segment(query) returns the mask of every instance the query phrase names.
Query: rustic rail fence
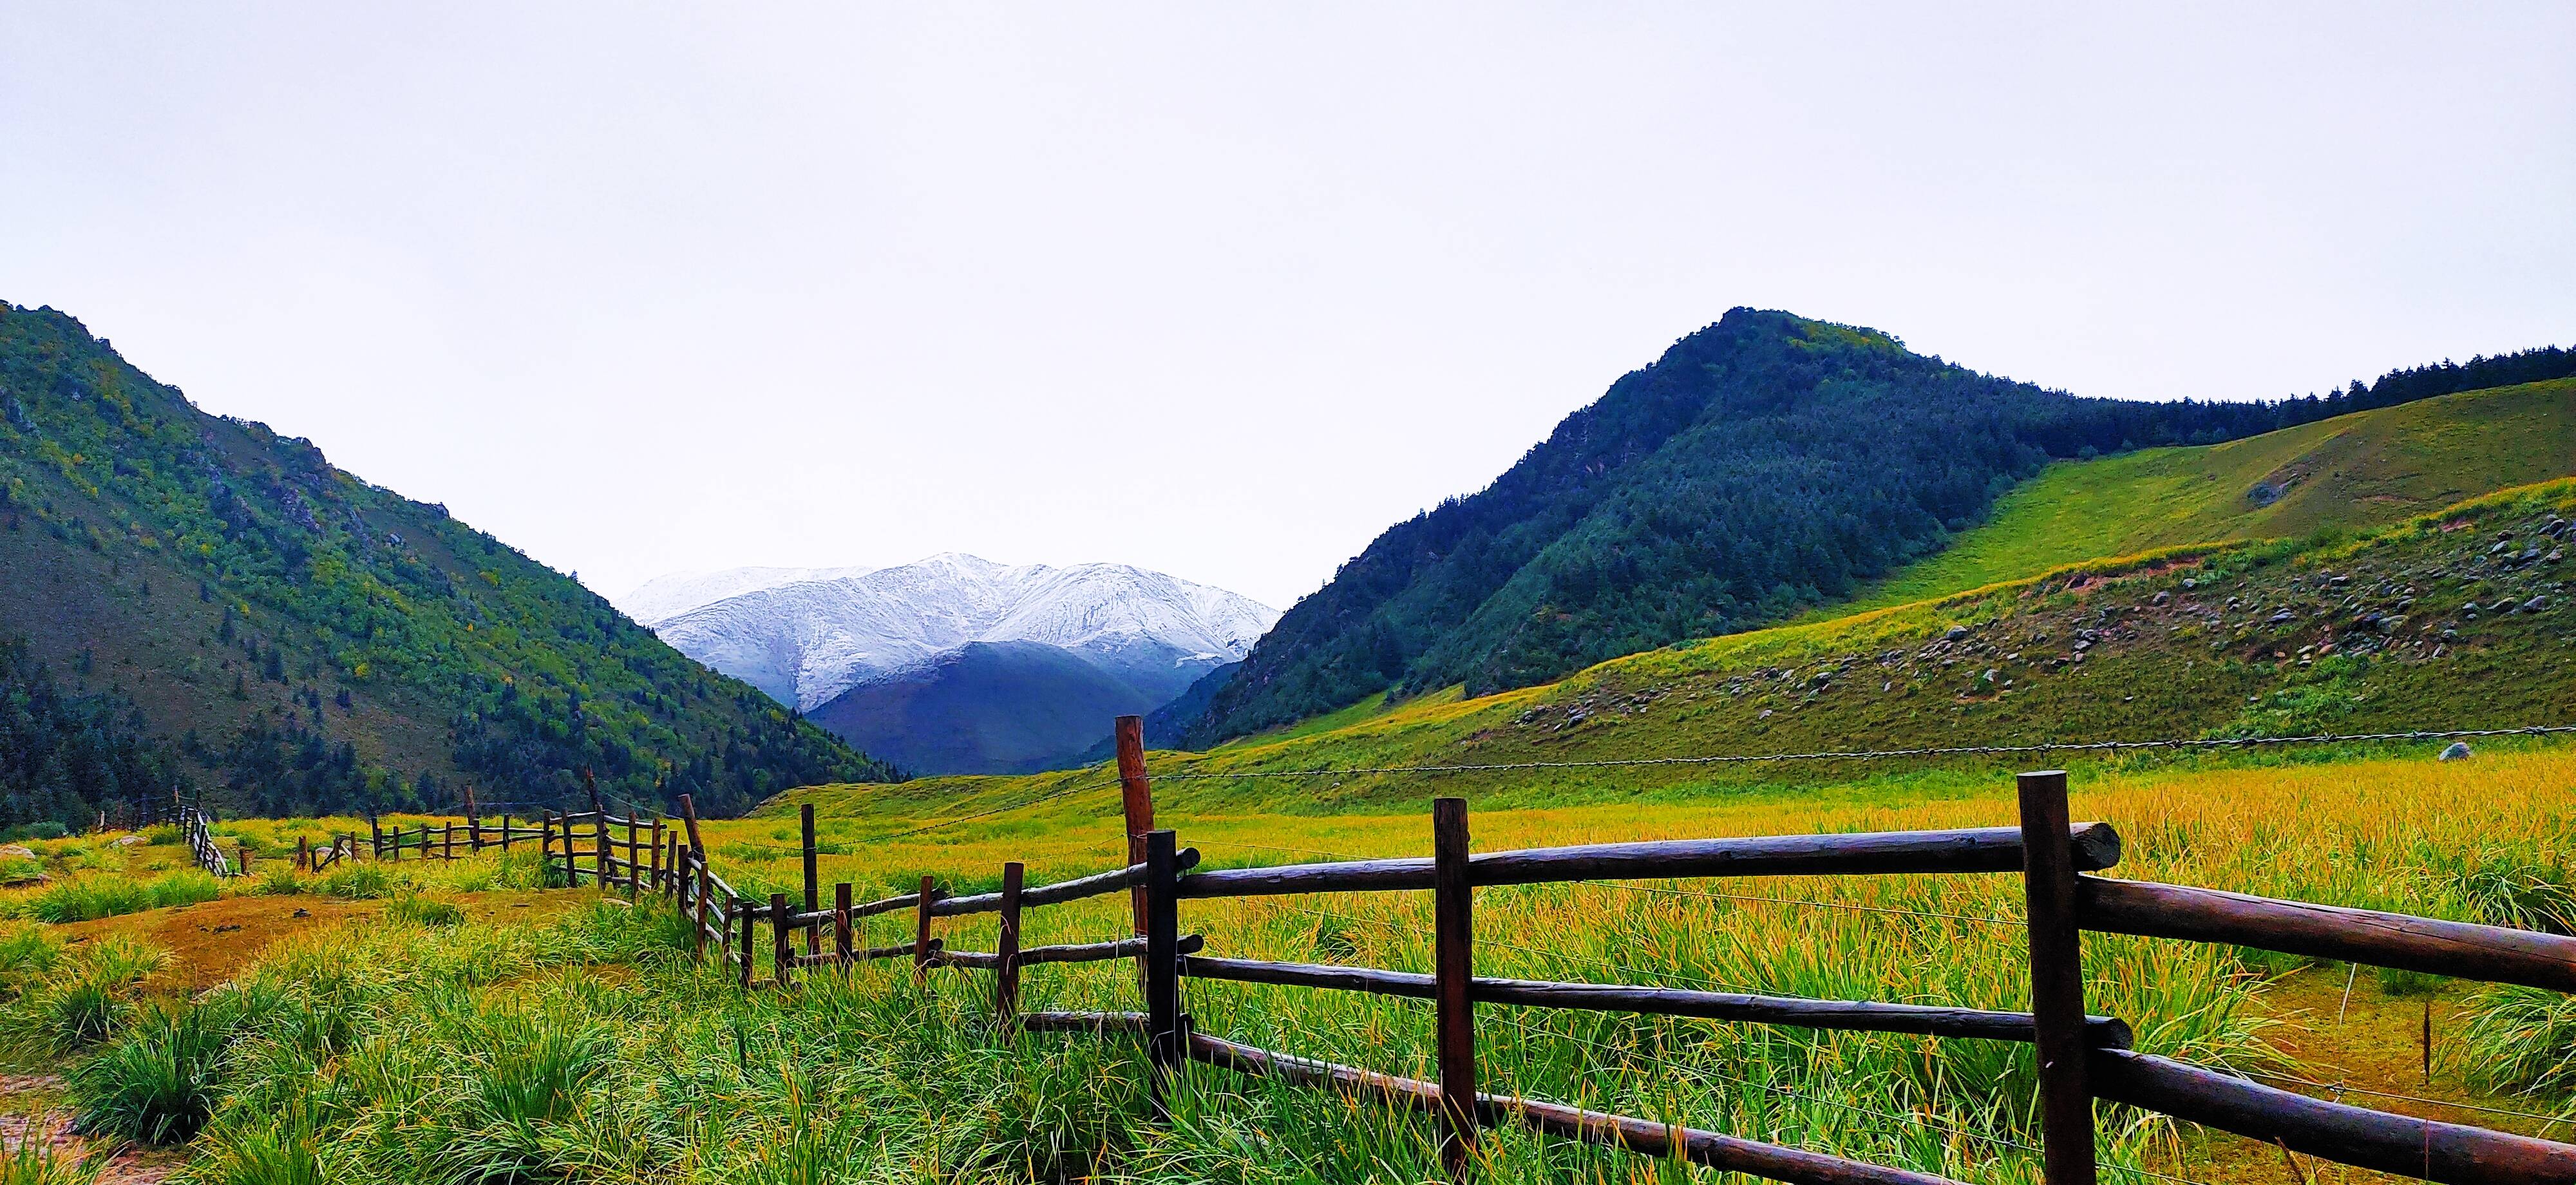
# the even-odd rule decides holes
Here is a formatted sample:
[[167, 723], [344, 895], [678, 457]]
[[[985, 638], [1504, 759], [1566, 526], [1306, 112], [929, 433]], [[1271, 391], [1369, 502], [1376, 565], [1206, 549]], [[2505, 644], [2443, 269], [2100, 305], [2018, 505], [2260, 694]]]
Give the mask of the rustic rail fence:
[[[808, 969], [903, 957], [917, 978], [938, 967], [993, 971], [998, 1018], [1016, 1029], [1141, 1037], [1160, 1102], [1185, 1061], [1326, 1089], [1433, 1116], [1452, 1178], [1473, 1176], [1479, 1130], [1503, 1126], [1802, 1185], [1930, 1185], [1946, 1178], [1709, 1131], [1479, 1089], [1477, 1005], [1586, 1010], [2033, 1044], [2038, 1066], [2039, 1153], [2045, 1185], [2089, 1185], [2097, 1179], [2096, 1100], [2138, 1107], [2341, 1164], [2456, 1185], [2576, 1183], [2576, 1145], [2387, 1112], [2268, 1087], [2239, 1075], [2136, 1051], [2126, 1021], [2085, 1011], [2082, 935], [2108, 933], [2233, 945], [2467, 979], [2576, 992], [2576, 937], [2105, 877], [2121, 858], [2120, 837], [2108, 823], [2070, 820], [2064, 772], [2047, 770], [2018, 777], [2020, 826], [1883, 833], [1729, 837], [1472, 852], [1465, 800], [1434, 800], [1432, 855], [1197, 871], [1198, 854], [1152, 823], [1150, 787], [1135, 719], [1122, 718], [1117, 735], [1129, 863], [1104, 873], [1030, 887], [1021, 862], [1004, 863], [999, 891], [950, 897], [926, 876], [915, 891], [859, 903], [845, 881], [821, 904], [812, 807], [802, 811], [803, 900], [744, 895], [710, 870], [693, 812], [683, 798], [683, 832], [656, 846], [647, 882], [692, 920], [693, 950], [719, 958], [743, 989], [790, 986]], [[1477, 976], [1473, 971], [1475, 893], [1479, 888], [1624, 878], [2019, 874], [2025, 887], [2032, 1006], [2029, 1012]], [[1182, 1002], [1189, 979], [1297, 986], [1431, 1001], [1437, 1080], [1412, 1079], [1271, 1050], [1196, 1031]], [[1429, 891], [1434, 899], [1433, 973], [1222, 957], [1179, 924], [1182, 901], [1296, 894]], [[1136, 959], [1143, 1007], [1131, 1012], [1019, 1011], [1019, 972], [1044, 963]], [[1132, 895], [1133, 935], [1086, 944], [1020, 947], [1023, 911], [1124, 891]], [[598, 883], [632, 885], [646, 866], [610, 856], [609, 828], [643, 823], [582, 814], [564, 822], [589, 833]], [[950, 950], [935, 932], [937, 919], [998, 913], [996, 951]], [[861, 949], [854, 939], [863, 918], [907, 911], [915, 921], [910, 943]], [[755, 928], [765, 920], [772, 931], [764, 953]]]

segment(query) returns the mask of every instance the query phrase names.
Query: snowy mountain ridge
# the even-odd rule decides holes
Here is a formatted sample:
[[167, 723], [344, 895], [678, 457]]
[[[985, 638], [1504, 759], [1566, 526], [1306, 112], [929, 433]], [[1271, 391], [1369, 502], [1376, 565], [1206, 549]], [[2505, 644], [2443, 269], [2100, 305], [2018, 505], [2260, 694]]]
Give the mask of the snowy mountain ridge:
[[[748, 589], [647, 621], [663, 640], [701, 662], [752, 683], [783, 703], [811, 712], [853, 688], [915, 672], [972, 643], [1027, 642], [1062, 648], [1162, 699], [1177, 694], [1204, 670], [1239, 659], [1280, 613], [1237, 594], [1122, 564], [1004, 565], [970, 555], [942, 554], [911, 564], [876, 570], [820, 570], [831, 575], [762, 583], [794, 569], [751, 569], [689, 577], [698, 590], [723, 589], [729, 580]], [[659, 586], [663, 603], [677, 603], [684, 586], [667, 578], [641, 587], [630, 599]]]

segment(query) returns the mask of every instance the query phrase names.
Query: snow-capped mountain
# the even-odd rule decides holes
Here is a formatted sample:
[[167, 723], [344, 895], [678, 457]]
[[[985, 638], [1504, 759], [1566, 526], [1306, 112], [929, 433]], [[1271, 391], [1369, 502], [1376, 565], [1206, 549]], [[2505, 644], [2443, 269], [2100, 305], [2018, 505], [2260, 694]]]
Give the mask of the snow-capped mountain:
[[[969, 555], [945, 554], [898, 567], [763, 584], [783, 569], [756, 569], [656, 581], [628, 595], [631, 604], [673, 604], [735, 581], [750, 589], [655, 619], [629, 607], [667, 643], [717, 670], [743, 679], [830, 726], [834, 717], [886, 717], [882, 708], [826, 710], [858, 689], [970, 677], [979, 688], [1007, 686], [1016, 672], [1046, 668], [1052, 686], [1093, 688], [1065, 709], [1088, 732], [1106, 733], [1110, 711], [1142, 711], [1172, 699], [1208, 670], [1237, 661], [1280, 612], [1231, 592], [1124, 565], [1007, 566]], [[1042, 660], [1029, 646], [1058, 650], [1106, 676], [1106, 681], [1073, 679], [1055, 660]], [[861, 743], [900, 762], [900, 741], [874, 736]], [[905, 692], [912, 730], [940, 727], [919, 719], [918, 696]], [[1066, 751], [1077, 752], [1098, 738], [1084, 734]], [[1104, 700], [1099, 688], [1121, 689]]]
[[734, 596], [802, 581], [831, 580], [865, 575], [874, 570], [866, 567], [819, 568], [747, 567], [722, 570], [670, 574], [652, 579], [624, 594], [611, 598], [613, 604], [640, 624], [650, 627], [675, 616]]
[[1280, 613], [1238, 594], [1123, 565], [1009, 566], [967, 555], [949, 554], [886, 569], [743, 569], [658, 579], [621, 598], [620, 605], [682, 653], [745, 680], [869, 751], [920, 773], [993, 772], [1039, 768], [1076, 757], [1104, 737], [1115, 714], [1149, 711], [1181, 694], [1208, 671], [1238, 661]]

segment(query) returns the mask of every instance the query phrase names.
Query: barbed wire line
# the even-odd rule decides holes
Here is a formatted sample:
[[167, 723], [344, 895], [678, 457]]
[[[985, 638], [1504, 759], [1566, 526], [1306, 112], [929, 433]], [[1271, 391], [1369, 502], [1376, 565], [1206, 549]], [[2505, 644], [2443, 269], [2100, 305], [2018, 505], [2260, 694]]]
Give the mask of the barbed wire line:
[[1773, 754], [1712, 755], [1549, 762], [1545, 761], [1212, 772], [1165, 772], [1152, 775], [1156, 781], [1375, 776], [1395, 774], [1435, 774], [1771, 763], [1816, 760], [1847, 760], [1980, 755], [2018, 755], [2164, 749], [2204, 749], [2285, 745], [2392, 742], [2576, 734], [2576, 725], [2539, 725], [2491, 729], [2424, 730], [2357, 734], [2311, 734], [2278, 737], [2202, 738], [1926, 747], [1880, 750], [1828, 750]]

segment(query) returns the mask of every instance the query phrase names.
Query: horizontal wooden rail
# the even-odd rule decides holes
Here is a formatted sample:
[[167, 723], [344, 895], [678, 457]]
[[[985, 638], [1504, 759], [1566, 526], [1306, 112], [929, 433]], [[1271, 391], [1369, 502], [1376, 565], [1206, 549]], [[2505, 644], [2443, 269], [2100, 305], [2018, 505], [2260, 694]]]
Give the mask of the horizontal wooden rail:
[[[1475, 1001], [1543, 1007], [1665, 1015], [1846, 1031], [1888, 1032], [2030, 1043], [2036, 1039], [2031, 1013], [1859, 1001], [1835, 1001], [1668, 988], [1477, 977], [1470, 981], [1469, 994]], [[1434, 998], [1436, 980], [1433, 975], [1341, 966], [1271, 962], [1198, 956], [1182, 960], [1181, 974], [1192, 977], [1364, 992], [1421, 999]], [[2128, 1023], [2109, 1016], [2087, 1017], [2086, 1034], [2097, 1046], [2128, 1049], [2134, 1038]]]
[[2078, 920], [2084, 928], [2104, 932], [2232, 944], [2482, 981], [2519, 984], [2576, 993], [2576, 938], [2524, 930], [2277, 899], [2166, 884], [2081, 877], [2078, 883]]
[[[1101, 961], [1137, 957], [1145, 953], [1147, 940], [1141, 937], [1107, 942], [1033, 947], [1020, 950], [1015, 961], [1020, 965]], [[997, 969], [1001, 966], [998, 953], [987, 952], [948, 951], [935, 960], [945, 965], [964, 968]], [[1177, 941], [1182, 955], [1191, 954], [1203, 948], [1203, 935], [1185, 935]]]
[[2576, 1146], [2480, 1128], [2399, 1115], [2317, 1099], [2156, 1056], [2120, 1050], [2096, 1050], [2088, 1067], [2096, 1095], [2346, 1164], [2455, 1185], [2576, 1185]]
[[[1489, 1127], [1511, 1122], [1547, 1134], [1658, 1157], [1679, 1156], [1702, 1166], [1802, 1185], [1957, 1185], [1948, 1178], [1881, 1166], [1639, 1118], [1590, 1111], [1539, 1100], [1479, 1093], [1476, 1100], [1478, 1122]], [[1185, 1046], [1191, 1059], [1244, 1073], [1366, 1096], [1423, 1112], [1437, 1112], [1441, 1093], [1437, 1084], [1282, 1054], [1192, 1031]]]
[[[1026, 888], [1020, 893], [1020, 905], [1025, 908], [1065, 903], [1131, 888], [1142, 883], [1146, 874], [1145, 865], [1138, 863], [1122, 868], [1060, 882]], [[935, 918], [997, 911], [1001, 907], [1002, 893], [992, 893], [944, 898], [934, 904], [931, 911]], [[1189, 848], [1176, 853], [1178, 867], [1185, 871], [1196, 866], [1201, 858], [1197, 849]], [[917, 898], [909, 896], [902, 899], [908, 904], [916, 902]]]
[[[1863, 875], [2018, 872], [2023, 865], [2020, 829], [1999, 827], [1926, 831], [1742, 837], [1584, 845], [1483, 853], [1469, 859], [1469, 880], [1476, 887], [1600, 879], [1807, 875]], [[1182, 877], [1179, 893], [1184, 899], [1327, 892], [1427, 890], [1434, 886], [1432, 858], [1395, 858], [1217, 870]], [[2092, 871], [2115, 866], [2121, 850], [2117, 832], [2105, 823], [2077, 823], [2069, 829], [2078, 869]]]

